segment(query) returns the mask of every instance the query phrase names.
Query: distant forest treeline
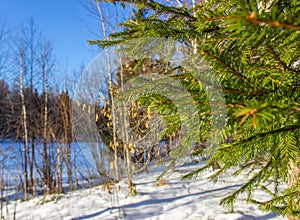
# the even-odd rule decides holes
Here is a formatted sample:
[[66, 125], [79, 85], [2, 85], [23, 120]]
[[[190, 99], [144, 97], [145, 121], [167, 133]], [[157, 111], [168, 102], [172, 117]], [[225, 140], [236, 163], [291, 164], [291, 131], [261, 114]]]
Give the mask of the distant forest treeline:
[[[4, 80], [0, 80], [0, 125], [1, 123], [0, 132], [1, 138], [8, 138], [18, 140], [23, 140], [24, 136], [24, 126], [22, 120], [22, 102], [19, 89], [17, 88], [10, 89], [7, 82]], [[71, 102], [68, 91], [58, 92], [51, 91], [47, 92], [48, 100], [47, 106], [48, 110], [48, 128], [50, 132], [49, 138], [59, 141], [63, 140], [67, 142], [74, 140], [74, 136], [72, 133], [72, 129], [70, 115]], [[44, 134], [44, 114], [43, 110], [45, 107], [45, 92], [39, 94], [36, 89], [28, 87], [30, 88], [24, 88], [24, 93], [27, 119], [27, 125], [28, 137], [32, 140], [42, 139]]]

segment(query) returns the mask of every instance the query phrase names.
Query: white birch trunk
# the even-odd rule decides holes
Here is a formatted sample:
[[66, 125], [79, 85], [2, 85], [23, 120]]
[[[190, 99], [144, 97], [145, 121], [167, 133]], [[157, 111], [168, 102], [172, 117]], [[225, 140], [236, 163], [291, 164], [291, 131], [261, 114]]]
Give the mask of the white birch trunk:
[[[117, 148], [116, 143], [117, 143], [116, 134], [116, 128], [115, 105], [114, 101], [112, 88], [113, 84], [113, 79], [111, 66], [110, 61], [111, 63], [109, 52], [110, 51], [106, 50], [107, 56], [107, 61], [109, 76], [109, 89], [111, 101], [111, 110], [113, 125], [113, 130], [114, 158], [114, 165], [116, 178], [116, 182], [120, 180], [120, 173], [119, 160], [117, 152]], [[103, 15], [102, 10], [98, 1], [96, 3], [97, 9], [99, 14], [103, 32], [104, 38], [104, 40], [107, 40], [107, 33], [106, 29]]]
[[24, 174], [23, 172], [24, 178], [24, 199], [27, 200], [28, 179], [28, 136], [27, 123], [27, 119], [24, 93], [23, 82], [23, 52], [21, 47], [19, 57], [19, 66], [20, 64], [19, 75], [20, 91], [22, 110], [22, 121], [24, 132], [23, 136], [24, 140]]

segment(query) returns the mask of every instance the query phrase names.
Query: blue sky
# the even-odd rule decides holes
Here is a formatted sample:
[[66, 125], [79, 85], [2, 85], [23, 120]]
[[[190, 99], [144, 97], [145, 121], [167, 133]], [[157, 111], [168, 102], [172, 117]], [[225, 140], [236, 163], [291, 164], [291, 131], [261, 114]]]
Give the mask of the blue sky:
[[0, 11], [0, 20], [2, 20], [10, 27], [15, 27], [23, 23], [27, 23], [32, 16], [38, 28], [42, 32], [43, 36], [51, 41], [58, 63], [63, 66], [67, 66], [70, 70], [78, 68], [81, 63], [88, 64], [95, 55], [95, 51], [91, 51], [92, 47], [86, 44], [86, 40], [96, 38], [96, 36], [89, 31], [87, 25], [95, 26], [96, 22], [83, 5], [84, 0], [0, 0], [1, 4]]

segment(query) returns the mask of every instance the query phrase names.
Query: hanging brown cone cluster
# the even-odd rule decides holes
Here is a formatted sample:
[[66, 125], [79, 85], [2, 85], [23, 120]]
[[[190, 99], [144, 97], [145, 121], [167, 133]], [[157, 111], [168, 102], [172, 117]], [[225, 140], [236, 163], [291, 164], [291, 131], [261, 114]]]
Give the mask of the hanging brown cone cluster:
[[[113, 150], [117, 150], [117, 153], [120, 158], [124, 159], [124, 149], [129, 149], [133, 162], [143, 162], [144, 154], [144, 146], [137, 146], [133, 143], [137, 140], [129, 140], [129, 143], [126, 145], [124, 140], [117, 136], [117, 142], [113, 144], [113, 121], [111, 109], [110, 98], [108, 98], [104, 105], [100, 106], [96, 106], [95, 111], [95, 120], [100, 133], [101, 138], [108, 147]], [[147, 58], [146, 59], [129, 61], [122, 65], [116, 72], [116, 84], [112, 86], [111, 90], [114, 94], [118, 94], [120, 91], [120, 86], [126, 84], [130, 80], [138, 76], [143, 74], [147, 75], [155, 73], [156, 74], [166, 74], [169, 68], [167, 64], [159, 60], [155, 60]], [[125, 129], [129, 129], [136, 134], [138, 138], [142, 138], [150, 132], [150, 128], [151, 110], [150, 106], [144, 106], [139, 103], [139, 100], [134, 100], [132, 103], [130, 108], [126, 116], [128, 119], [128, 127]], [[120, 122], [116, 121], [116, 123], [119, 127]], [[88, 109], [87, 105], [85, 108]]]

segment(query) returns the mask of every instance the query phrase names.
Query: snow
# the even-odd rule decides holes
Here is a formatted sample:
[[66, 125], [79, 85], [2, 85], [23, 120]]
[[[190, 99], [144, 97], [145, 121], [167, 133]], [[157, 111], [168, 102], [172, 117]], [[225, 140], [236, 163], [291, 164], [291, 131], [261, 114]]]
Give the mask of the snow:
[[[112, 220], [116, 219], [137, 220], [183, 220], [220, 220], [237, 219], [241, 220], [260, 219], [288, 219], [282, 217], [275, 213], [265, 213], [260, 211], [256, 205], [248, 204], [242, 199], [238, 200], [233, 212], [228, 208], [219, 205], [220, 200], [230, 193], [237, 189], [243, 182], [246, 176], [233, 177], [231, 172], [226, 172], [216, 184], [210, 181], [206, 178], [214, 172], [211, 170], [207, 171], [194, 179], [183, 181], [181, 179], [182, 175], [202, 165], [198, 163], [181, 163], [181, 165], [176, 166], [174, 172], [170, 172], [165, 176], [166, 181], [165, 185], [157, 186], [156, 178], [161, 174], [163, 167], [153, 167], [147, 172], [135, 175], [133, 181], [136, 184], [137, 196], [131, 196], [125, 179], [120, 182], [120, 190], [119, 193], [116, 186], [111, 194], [107, 190], [103, 191], [102, 186], [97, 186], [90, 189], [84, 189], [59, 195], [40, 196], [28, 201], [13, 201], [3, 207], [5, 220], [13, 219], [14, 207], [16, 211], [16, 219], [26, 219], [30, 220], [43, 219], [71, 219], [75, 220], [86, 219], [97, 219]], [[257, 193], [261, 200], [265, 196], [262, 191]]]

